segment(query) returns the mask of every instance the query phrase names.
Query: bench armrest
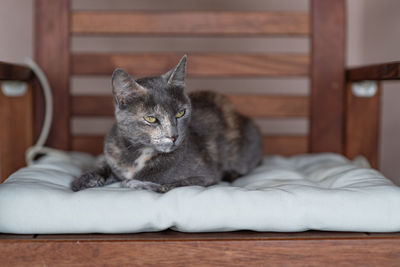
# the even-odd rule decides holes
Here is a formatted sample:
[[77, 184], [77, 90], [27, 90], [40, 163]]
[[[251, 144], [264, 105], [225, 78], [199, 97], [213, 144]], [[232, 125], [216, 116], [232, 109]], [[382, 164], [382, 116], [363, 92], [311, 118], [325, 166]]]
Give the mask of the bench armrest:
[[[363, 155], [367, 157], [371, 163], [373, 167], [378, 168], [379, 136], [380, 114], [380, 94], [381, 88], [380, 81], [391, 80], [400, 80], [400, 61], [396, 61], [388, 63], [363, 66], [352, 68], [346, 70], [346, 78], [347, 82], [346, 89], [346, 103], [345, 114], [346, 118], [345, 135], [345, 153], [350, 159], [358, 155]], [[353, 85], [358, 82], [367, 80], [372, 81], [376, 81], [376, 91], [371, 91], [366, 86], [365, 91], [370, 94], [363, 97], [358, 96], [353, 93]], [[363, 83], [358, 85], [362, 87]]]
[[351, 68], [346, 71], [346, 77], [348, 82], [352, 82], [364, 80], [374, 80], [378, 81], [387, 80], [400, 80], [400, 61], [396, 61], [394, 62], [380, 64], [364, 66], [359, 67]]
[[26, 81], [31, 80], [34, 76], [30, 68], [22, 65], [8, 63], [0, 61], [0, 80], [7, 80], [22, 81]]
[[[27, 148], [33, 144], [33, 97], [34, 75], [30, 68], [20, 65], [0, 62], [0, 150], [0, 182], [6, 178], [19, 168], [25, 166], [25, 159], [24, 155]], [[18, 81], [27, 83], [28, 90], [22, 96], [8, 96], [3, 93], [2, 86], [5, 81]]]

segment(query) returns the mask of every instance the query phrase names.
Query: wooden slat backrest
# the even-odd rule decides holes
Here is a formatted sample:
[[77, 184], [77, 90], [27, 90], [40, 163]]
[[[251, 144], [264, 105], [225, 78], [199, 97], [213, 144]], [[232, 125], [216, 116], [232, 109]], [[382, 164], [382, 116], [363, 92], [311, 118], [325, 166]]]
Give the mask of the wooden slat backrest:
[[[188, 76], [201, 77], [240, 77], [275, 76], [306, 76], [309, 72], [309, 56], [306, 54], [289, 53], [285, 54], [262, 54], [258, 53], [246, 54], [216, 53], [189, 53]], [[158, 75], [164, 72], [176, 64], [179, 60], [183, 53], [147, 53], [103, 54], [72, 54], [72, 74], [77, 75], [109, 75], [118, 66], [137, 76]]]
[[268, 34], [299, 35], [309, 35], [309, 17], [307, 13], [299, 12], [245, 12], [211, 11], [185, 11], [173, 12], [169, 11], [165, 12], [160, 11], [154, 12], [132, 12], [110, 12], [98, 11], [94, 12], [82, 11], [76, 11], [72, 13], [72, 34], [143, 34], [152, 35], [156, 34], [169, 35], [264, 35]]
[[[69, 99], [70, 93], [69, 89], [70, 69], [70, 23], [69, 19], [70, 5], [70, 0], [35, 0], [35, 35], [34, 47], [35, 59], [47, 75], [50, 85], [53, 89], [54, 117], [47, 144], [53, 147], [61, 149], [70, 149], [70, 103]], [[36, 119], [35, 128], [36, 136], [41, 131], [41, 125], [37, 122], [42, 120], [44, 107], [42, 97], [39, 91], [35, 91], [35, 113]]]
[[310, 152], [332, 152], [343, 153], [344, 145], [344, 104], [345, 94], [344, 95], [345, 76], [345, 0], [313, 0], [311, 8], [312, 24], [312, 51], [311, 74], [311, 97], [310, 132], [309, 140]]
[[[292, 137], [282, 136], [264, 137], [267, 152], [286, 154], [322, 151], [343, 152], [343, 105], [340, 101], [344, 99], [344, 0], [311, 0], [311, 15], [305, 12], [179, 11], [128, 11], [124, 12], [108, 11], [71, 11], [69, 0], [52, 1], [48, 0], [36, 0], [36, 58], [47, 74], [55, 91], [55, 122], [48, 145], [66, 149], [75, 149], [100, 152], [101, 137], [70, 136], [70, 117], [75, 116], [112, 116], [112, 102], [110, 97], [81, 95], [70, 97], [69, 86], [69, 75], [110, 75], [115, 67], [122, 67], [136, 76], [156, 75], [164, 72], [173, 66], [183, 53], [85, 53], [72, 53], [69, 49], [71, 35], [113, 35], [205, 36], [260, 36], [264, 35], [303, 36], [311, 35], [312, 51], [311, 55], [298, 53], [189, 53], [188, 77], [262, 77], [311, 76], [311, 101], [301, 96], [287, 96], [229, 95], [241, 112], [254, 117], [306, 117], [311, 114], [310, 131], [310, 138], [296, 136]], [[40, 106], [36, 113], [40, 117]], [[41, 99], [36, 97], [37, 103]]]

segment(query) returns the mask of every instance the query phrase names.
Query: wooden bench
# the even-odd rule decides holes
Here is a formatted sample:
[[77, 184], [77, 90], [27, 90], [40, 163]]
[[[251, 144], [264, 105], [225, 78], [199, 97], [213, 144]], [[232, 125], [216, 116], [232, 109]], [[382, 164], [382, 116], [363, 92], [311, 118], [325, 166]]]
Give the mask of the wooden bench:
[[[208, 38], [212, 36], [308, 36], [311, 42], [311, 53], [259, 53], [255, 54], [231, 53], [189, 53], [188, 77], [310, 77], [310, 96], [256, 94], [228, 94], [241, 113], [258, 118], [275, 118], [308, 117], [310, 123], [309, 136], [290, 136], [284, 135], [264, 136], [265, 153], [288, 155], [310, 152], [334, 152], [343, 154], [351, 158], [360, 154], [365, 155], [376, 168], [378, 160], [380, 81], [400, 79], [400, 62], [349, 69], [345, 70], [345, 0], [311, 0], [311, 12], [183, 11], [139, 11], [122, 12], [112, 11], [72, 11], [69, 0], [35, 0], [35, 58], [47, 75], [54, 92], [54, 114], [53, 125], [47, 144], [58, 149], [86, 151], [95, 154], [102, 152], [103, 135], [76, 135], [71, 132], [71, 117], [89, 116], [94, 117], [112, 116], [111, 96], [70, 95], [70, 76], [110, 75], [115, 67], [119, 66], [136, 75], [143, 76], [162, 73], [175, 64], [183, 53], [166, 52], [157, 54], [149, 53], [73, 53], [70, 48], [71, 36], [83, 35], [87, 36], [96, 35], [116, 36], [120, 35], [193, 36]], [[89, 235], [0, 235], [0, 263], [7, 266], [44, 265], [153, 265], [161, 266], [200, 265], [311, 265], [315, 266], [340, 265], [363, 265], [395, 266], [400, 262], [400, 237], [398, 233], [376, 234], [308, 231], [303, 233], [263, 233], [244, 231], [228, 233], [205, 233], [191, 234], [166, 231], [158, 233], [149, 233], [114, 235], [93, 234]], [[0, 80], [26, 81], [29, 85], [28, 93], [20, 97], [10, 97], [0, 94], [0, 152], [2, 180], [24, 165], [24, 151], [40, 133], [44, 109], [42, 93], [35, 77], [28, 68], [0, 62]], [[364, 80], [378, 81], [378, 92], [370, 98], [355, 97], [351, 90], [352, 83]]]

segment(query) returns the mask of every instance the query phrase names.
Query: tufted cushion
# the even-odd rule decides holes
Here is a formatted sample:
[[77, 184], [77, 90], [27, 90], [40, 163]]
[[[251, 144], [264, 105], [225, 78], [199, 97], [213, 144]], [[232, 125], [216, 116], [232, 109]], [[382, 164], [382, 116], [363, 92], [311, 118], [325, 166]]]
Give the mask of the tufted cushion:
[[69, 183], [95, 161], [92, 157], [78, 153], [71, 153], [70, 159], [57, 156], [46, 156], [35, 165], [21, 169], [9, 177], [0, 187], [0, 232], [9, 233], [127, 233], [147, 231], [157, 231], [169, 228], [186, 232], [227, 231], [247, 229], [259, 231], [302, 231], [310, 229], [319, 230], [384, 232], [400, 231], [400, 188], [394, 185], [379, 172], [368, 168], [363, 168], [356, 162], [351, 162], [337, 154], [319, 154], [301, 155], [288, 158], [276, 156], [266, 157], [262, 165], [248, 175], [239, 179], [231, 184], [225, 182], [207, 188], [195, 186], [177, 188], [165, 194], [160, 194], [143, 190], [133, 190], [120, 187], [116, 184], [101, 188], [88, 189], [75, 193], [70, 190]]

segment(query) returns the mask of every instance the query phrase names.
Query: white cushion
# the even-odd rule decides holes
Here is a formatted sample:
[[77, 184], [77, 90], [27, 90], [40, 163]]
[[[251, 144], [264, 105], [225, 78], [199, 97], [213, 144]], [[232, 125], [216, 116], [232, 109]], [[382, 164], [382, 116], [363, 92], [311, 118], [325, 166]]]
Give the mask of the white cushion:
[[301, 155], [289, 158], [274, 156], [265, 158], [262, 165], [248, 175], [239, 179], [232, 184], [224, 183], [206, 188], [198, 186], [180, 187], [162, 195], [150, 191], [121, 188], [118, 183], [106, 187], [89, 189], [74, 193], [70, 190], [69, 185], [73, 178], [80, 175], [84, 167], [93, 164], [93, 158], [83, 154], [71, 153], [71, 159], [66, 159], [59, 156], [46, 156], [35, 165], [19, 170], [0, 185], [0, 232], [41, 234], [46, 233], [128, 233], [146, 231], [156, 231], [170, 228], [184, 232], [225, 231], [248, 229], [258, 231], [302, 231], [311, 229], [319, 230], [380, 232], [400, 231], [400, 188], [394, 185], [379, 172], [372, 169], [364, 168], [336, 154], [321, 154]]

